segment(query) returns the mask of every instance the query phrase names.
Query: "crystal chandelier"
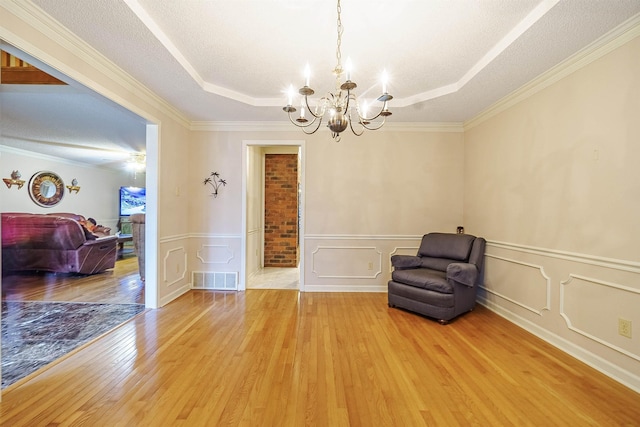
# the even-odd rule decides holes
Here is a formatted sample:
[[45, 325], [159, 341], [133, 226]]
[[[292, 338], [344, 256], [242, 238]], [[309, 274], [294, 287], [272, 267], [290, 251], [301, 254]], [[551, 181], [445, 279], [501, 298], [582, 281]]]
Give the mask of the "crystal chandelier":
[[[358, 86], [351, 79], [351, 65], [348, 59], [346, 74], [341, 65], [341, 39], [343, 31], [340, 0], [337, 0], [337, 43], [336, 54], [337, 64], [333, 71], [336, 79], [336, 88], [334, 93], [329, 93], [320, 99], [313, 110], [310, 106], [308, 97], [316, 93], [309, 86], [310, 70], [307, 64], [305, 71], [305, 85], [297, 91], [303, 98], [300, 110], [300, 115], [294, 119], [291, 114], [297, 111], [293, 104], [293, 87], [289, 88], [288, 103], [283, 109], [287, 113], [291, 122], [302, 129], [307, 134], [312, 134], [317, 131], [327, 115], [327, 126], [331, 131], [333, 139], [340, 142], [340, 135], [348, 126], [356, 136], [362, 135], [365, 129], [376, 130], [383, 126], [387, 117], [393, 114], [388, 110], [387, 103], [393, 98], [387, 91], [386, 72], [382, 75], [382, 94], [376, 99], [382, 103], [379, 113], [369, 117], [366, 104], [360, 105], [353, 90]], [[309, 113], [311, 120], [305, 118], [305, 110]], [[344, 81], [342, 75], [346, 75]]]

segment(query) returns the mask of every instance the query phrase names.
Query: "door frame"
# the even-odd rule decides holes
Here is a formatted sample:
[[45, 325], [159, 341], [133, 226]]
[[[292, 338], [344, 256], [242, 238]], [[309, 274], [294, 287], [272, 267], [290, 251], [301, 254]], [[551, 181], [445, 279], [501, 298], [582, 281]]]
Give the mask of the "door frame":
[[247, 245], [248, 235], [247, 212], [247, 197], [248, 199], [247, 184], [248, 163], [247, 159], [249, 146], [267, 147], [284, 146], [297, 146], [299, 150], [300, 182], [300, 196], [299, 200], [300, 226], [298, 239], [300, 256], [299, 261], [299, 291], [304, 292], [304, 275], [305, 265], [304, 258], [305, 200], [305, 140], [242, 140], [242, 187], [241, 191], [242, 197], [242, 207], [241, 211], [242, 217], [241, 250], [241, 264], [239, 278], [238, 291], [245, 291], [248, 277], [247, 270]]

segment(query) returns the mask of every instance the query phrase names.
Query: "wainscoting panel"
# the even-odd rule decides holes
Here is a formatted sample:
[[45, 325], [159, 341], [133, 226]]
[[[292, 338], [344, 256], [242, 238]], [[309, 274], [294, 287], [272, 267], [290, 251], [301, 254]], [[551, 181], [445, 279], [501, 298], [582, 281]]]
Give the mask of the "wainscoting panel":
[[163, 279], [169, 287], [178, 283], [186, 277], [187, 269], [187, 252], [184, 247], [176, 247], [166, 252], [163, 261]]
[[376, 247], [318, 246], [313, 253], [312, 264], [312, 272], [319, 278], [350, 279], [374, 279], [381, 274], [382, 254]]
[[[640, 325], [640, 290], [622, 284], [609, 282], [594, 278], [574, 274], [570, 274], [568, 279], [561, 282], [560, 295], [560, 312], [566, 322], [569, 329], [614, 350], [640, 361], [640, 345], [637, 344], [640, 337], [640, 326], [635, 332], [636, 340], [633, 339], [633, 325]], [[620, 318], [632, 322], [632, 339], [618, 334], [618, 324]], [[598, 321], [594, 323], [593, 318], [594, 313], [589, 309], [591, 307], [597, 307], [598, 311], [597, 315]]]
[[232, 249], [227, 245], [208, 245], [204, 244], [197, 250], [196, 254], [197, 258], [204, 264], [227, 264], [234, 258], [234, 254]]
[[[237, 289], [244, 290], [246, 284], [240, 279], [244, 276], [241, 271], [241, 259], [240, 255], [242, 251], [241, 245], [242, 241], [241, 236], [237, 235], [201, 234], [191, 234], [189, 237], [189, 272], [212, 273], [236, 273], [238, 278]], [[193, 289], [194, 284], [190, 282], [190, 285]], [[191, 280], [192, 275], [188, 274]]]
[[540, 316], [542, 311], [550, 309], [550, 299], [551, 283], [542, 266], [486, 253], [485, 266], [485, 282], [483, 288], [488, 292]]
[[[640, 393], [640, 263], [627, 260], [621, 260], [510, 243], [488, 241], [485, 261], [485, 282], [478, 295], [478, 301], [497, 313], [618, 381]], [[631, 338], [620, 335], [618, 329], [620, 319], [631, 321]]]
[[422, 236], [364, 236], [342, 235], [314, 235], [305, 237], [305, 292], [386, 292], [391, 273], [390, 258], [392, 254], [400, 253], [405, 254], [415, 254]]
[[167, 304], [190, 290], [190, 283], [188, 269], [188, 252], [187, 248], [189, 243], [187, 235], [177, 235], [162, 237], [159, 242], [158, 263], [158, 294], [161, 307]]

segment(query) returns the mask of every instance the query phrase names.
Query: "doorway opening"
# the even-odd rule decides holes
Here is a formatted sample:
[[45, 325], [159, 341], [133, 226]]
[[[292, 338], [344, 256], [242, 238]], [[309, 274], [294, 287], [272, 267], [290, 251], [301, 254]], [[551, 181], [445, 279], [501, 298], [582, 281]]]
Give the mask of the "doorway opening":
[[303, 224], [304, 166], [303, 145], [301, 141], [244, 141], [243, 184], [245, 196], [243, 210], [244, 277], [241, 281], [247, 289], [303, 289], [302, 277], [303, 255]]

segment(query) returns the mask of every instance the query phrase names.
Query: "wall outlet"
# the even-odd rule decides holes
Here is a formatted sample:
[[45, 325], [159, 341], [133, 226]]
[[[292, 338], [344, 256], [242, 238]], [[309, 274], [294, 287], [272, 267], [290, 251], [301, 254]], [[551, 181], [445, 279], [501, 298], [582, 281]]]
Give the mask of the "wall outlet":
[[618, 320], [618, 331], [619, 335], [629, 338], [632, 338], [632, 324], [631, 320], [628, 320], [620, 318]]
[[373, 262], [369, 262], [368, 265], [368, 270], [373, 270]]

